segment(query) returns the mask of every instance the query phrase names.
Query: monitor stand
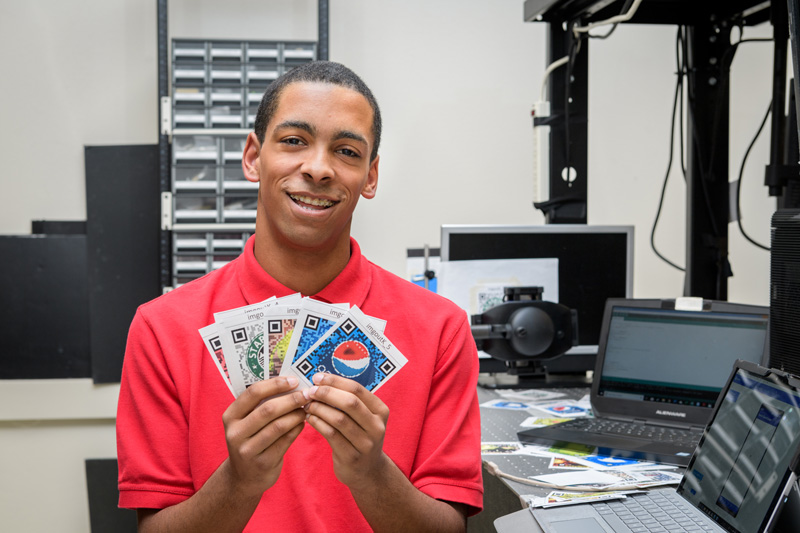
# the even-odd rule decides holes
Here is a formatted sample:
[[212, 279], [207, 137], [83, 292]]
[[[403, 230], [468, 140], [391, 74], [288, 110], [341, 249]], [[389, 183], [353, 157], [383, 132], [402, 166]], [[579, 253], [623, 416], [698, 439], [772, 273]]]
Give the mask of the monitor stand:
[[[572, 354], [565, 354], [548, 360], [508, 361], [502, 361], [492, 358], [481, 358], [479, 368], [480, 373], [478, 385], [488, 389], [519, 389], [590, 387], [592, 382], [591, 377], [592, 372], [588, 370], [586, 361], [580, 360], [580, 364], [554, 365], [554, 362], [562, 363], [566, 360], [569, 364]], [[590, 361], [594, 360], [593, 354]]]
[[550, 374], [546, 373], [542, 375], [514, 375], [506, 373], [495, 373], [491, 374], [480, 374], [478, 380], [478, 385], [487, 389], [534, 389], [591, 387], [592, 381], [590, 375], [586, 373], [580, 374]]

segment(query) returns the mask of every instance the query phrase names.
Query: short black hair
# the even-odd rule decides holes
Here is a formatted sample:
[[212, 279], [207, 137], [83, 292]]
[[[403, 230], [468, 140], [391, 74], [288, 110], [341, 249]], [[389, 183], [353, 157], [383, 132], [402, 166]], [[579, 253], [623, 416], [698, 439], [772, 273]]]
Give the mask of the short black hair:
[[373, 117], [372, 132], [374, 140], [370, 161], [374, 160], [377, 156], [380, 141], [382, 125], [380, 110], [376, 100], [369, 88], [358, 75], [348, 68], [340, 63], [325, 61], [314, 61], [292, 69], [285, 73], [268, 86], [263, 96], [256, 115], [254, 126], [254, 131], [260, 143], [264, 142], [267, 127], [277, 109], [280, 97], [284, 89], [293, 83], [304, 82], [312, 82], [333, 84], [354, 90], [364, 96], [373, 110]]

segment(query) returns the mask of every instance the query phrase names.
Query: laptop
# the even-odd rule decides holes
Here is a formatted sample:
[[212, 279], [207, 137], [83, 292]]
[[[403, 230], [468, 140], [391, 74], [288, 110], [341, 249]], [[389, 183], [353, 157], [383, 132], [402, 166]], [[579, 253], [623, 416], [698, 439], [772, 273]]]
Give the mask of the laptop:
[[618, 502], [599, 502], [567, 507], [531, 510], [535, 519], [546, 533], [597, 533], [662, 530], [673, 531], [720, 531], [747, 533], [766, 532], [775, 528], [782, 507], [796, 487], [800, 449], [800, 380], [781, 371], [767, 369], [747, 361], [736, 361], [716, 409], [677, 489], [660, 489], [632, 495]]
[[595, 418], [580, 418], [556, 425], [519, 431], [520, 442], [563, 446], [568, 443], [597, 447], [597, 453], [686, 466], [714, 409], [715, 403], [735, 360], [740, 359], [763, 364], [767, 361], [769, 307], [704, 300], [692, 300], [697, 310], [684, 309], [681, 301], [652, 299], [610, 299], [606, 302], [590, 399]]

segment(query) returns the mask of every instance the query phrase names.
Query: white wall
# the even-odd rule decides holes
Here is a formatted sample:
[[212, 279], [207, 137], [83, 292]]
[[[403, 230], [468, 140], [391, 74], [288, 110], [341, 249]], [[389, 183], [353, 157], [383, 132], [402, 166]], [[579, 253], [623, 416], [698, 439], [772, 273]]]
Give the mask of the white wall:
[[[405, 249], [438, 244], [441, 223], [536, 224], [544, 220], [533, 208], [531, 106], [538, 97], [545, 60], [545, 26], [522, 22], [522, 0], [407, 0], [331, 0], [330, 58], [351, 66], [372, 87], [382, 107], [385, 127], [378, 198], [359, 206], [353, 229], [368, 258], [405, 276]], [[83, 145], [155, 143], [157, 139], [156, 3], [151, 0], [84, 0], [80, 3], [40, 0], [0, 3], [0, 63], [4, 72], [0, 103], [0, 154], [5, 165], [0, 177], [0, 234], [29, 234], [31, 219], [86, 219]], [[674, 28], [622, 26], [606, 41], [593, 40], [590, 46], [589, 155], [589, 224], [633, 224], [636, 228], [634, 296], [668, 297], [682, 294], [683, 276], [656, 258], [649, 247], [649, 236], [666, 167], [674, 73]], [[34, 531], [87, 531], [88, 519], [84, 482], [78, 479], [84, 457], [114, 456], [113, 422], [40, 421], [0, 421], [0, 457], [14, 457], [15, 467], [0, 482], [0, 529]], [[170, 38], [317, 39], [316, 1], [240, 0], [173, 0], [170, 4]], [[735, 180], [742, 157], [770, 99], [771, 44], [742, 45], [732, 70], [731, 178]], [[730, 225], [730, 257], [735, 277], [728, 283], [730, 300], [767, 304], [768, 254], [745, 242]], [[769, 243], [769, 220], [775, 206], [762, 185], [770, 138], [766, 130], [751, 154], [745, 174], [742, 206], [746, 230], [761, 243]], [[662, 253], [681, 265], [684, 261], [685, 186], [675, 163], [656, 239]], [[769, 26], [746, 30], [746, 36], [769, 34]], [[34, 492], [37, 485], [56, 489], [46, 493]], [[41, 402], [34, 393], [26, 401]], [[41, 455], [49, 456], [42, 468]]]

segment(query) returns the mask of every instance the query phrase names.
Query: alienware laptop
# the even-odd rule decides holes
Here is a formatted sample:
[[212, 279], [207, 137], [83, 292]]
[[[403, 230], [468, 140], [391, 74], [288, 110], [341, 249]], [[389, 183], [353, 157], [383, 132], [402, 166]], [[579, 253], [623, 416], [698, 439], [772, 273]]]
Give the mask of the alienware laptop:
[[702, 309], [688, 310], [675, 305], [675, 300], [637, 299], [609, 299], [606, 303], [590, 399], [595, 418], [582, 418], [551, 426], [525, 430], [518, 433], [520, 442], [543, 444], [573, 443], [594, 446], [600, 454], [635, 458], [682, 466], [687, 464], [713, 411], [715, 403], [735, 360], [741, 359], [757, 363], [766, 363], [768, 307], [703, 300]]
[[618, 502], [604, 502], [549, 509], [532, 509], [533, 516], [546, 533], [580, 532], [585, 533], [645, 531], [699, 531], [757, 533], [769, 531], [774, 528], [782, 506], [796, 484], [800, 449], [800, 380], [780, 371], [767, 369], [745, 361], [737, 361], [718, 402], [716, 409], [677, 489], [662, 489], [631, 495]]

